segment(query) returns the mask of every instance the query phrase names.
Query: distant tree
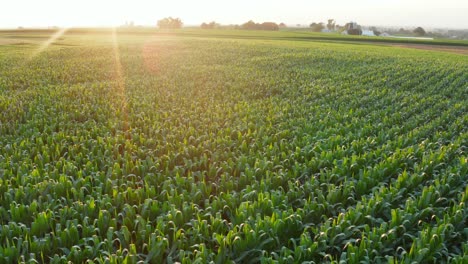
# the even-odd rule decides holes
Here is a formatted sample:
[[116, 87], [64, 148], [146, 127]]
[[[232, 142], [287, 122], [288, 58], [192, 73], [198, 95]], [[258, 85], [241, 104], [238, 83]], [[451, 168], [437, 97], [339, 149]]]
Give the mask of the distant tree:
[[280, 23], [279, 26], [279, 28], [287, 28], [287, 25], [284, 23]]
[[378, 36], [382, 33], [383, 32], [381, 32], [375, 27], [371, 27], [370, 30], [372, 30], [375, 35]]
[[279, 28], [278, 24], [277, 24], [273, 22], [265, 22], [261, 24], [260, 28], [261, 30], [278, 31], [279, 29]]
[[214, 29], [220, 27], [220, 25], [214, 21], [213, 21], [209, 23], [202, 23], [201, 26], [202, 29]]
[[279, 30], [279, 25], [273, 22], [265, 22], [261, 24], [255, 22], [251, 20], [241, 25], [241, 29], [250, 30], [266, 30], [275, 31]]
[[342, 26], [337, 24], [335, 27], [337, 31], [341, 33], [342, 32], [345, 30], [345, 26]]
[[250, 20], [249, 21], [241, 25], [241, 29], [252, 30], [253, 30], [257, 29], [257, 25], [254, 21]]
[[183, 23], [180, 18], [176, 18], [169, 17], [161, 19], [157, 22], [157, 26], [161, 29], [177, 29], [182, 28], [183, 24]]
[[344, 27], [347, 30], [355, 29], [359, 29], [362, 27], [355, 22], [349, 22], [351, 23], [346, 23]]
[[398, 30], [398, 34], [407, 35], [412, 33], [410, 31], [403, 28], [401, 28]]
[[334, 19], [328, 19], [327, 28], [327, 29], [331, 31], [335, 30], [335, 24], [336, 24]]
[[354, 22], [350, 22], [352, 23], [346, 23], [344, 27], [347, 33], [347, 34], [352, 35], [362, 35], [362, 31], [361, 26]]
[[347, 30], [347, 33], [350, 35], [362, 35], [362, 29], [358, 28], [354, 29], [351, 29]]
[[417, 36], [422, 36], [426, 35], [426, 31], [421, 27], [416, 27], [418, 28], [414, 29], [413, 33]]
[[314, 23], [316, 22], [310, 24], [311, 31], [312, 30], [314, 32], [321, 32], [325, 27], [323, 23]]

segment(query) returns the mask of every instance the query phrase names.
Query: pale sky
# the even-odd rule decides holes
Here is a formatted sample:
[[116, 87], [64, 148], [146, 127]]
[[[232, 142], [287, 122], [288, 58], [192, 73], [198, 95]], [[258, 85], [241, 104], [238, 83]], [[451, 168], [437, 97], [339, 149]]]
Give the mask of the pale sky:
[[154, 0], [0, 0], [0, 28], [33, 27], [45, 27], [54, 26], [67, 27], [80, 26], [84, 27], [101, 26], [116, 26], [121, 25], [128, 21], [133, 21], [138, 25], [156, 26], [156, 21], [166, 16], [180, 17], [185, 25], [198, 25], [204, 22], [215, 21], [222, 24], [241, 24], [251, 19], [257, 22], [269, 21], [278, 23], [283, 22], [289, 25], [302, 24], [307, 25], [313, 22], [325, 22], [329, 18], [336, 18], [337, 23], [342, 25], [350, 21], [355, 21], [362, 25], [392, 26], [401, 27], [420, 26], [430, 28], [463, 28], [468, 29], [468, 0], [321, 0], [235, 0], [168, 0], [164, 1]]

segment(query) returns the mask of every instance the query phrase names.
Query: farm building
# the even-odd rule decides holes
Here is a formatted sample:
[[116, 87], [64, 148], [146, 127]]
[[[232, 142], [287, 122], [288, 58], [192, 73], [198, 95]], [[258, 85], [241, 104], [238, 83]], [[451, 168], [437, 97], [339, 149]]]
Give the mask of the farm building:
[[365, 36], [376, 36], [372, 30], [362, 30], [362, 35]]
[[361, 27], [355, 22], [350, 22], [346, 24], [346, 30], [349, 30], [358, 29]]
[[345, 25], [345, 31], [347, 35], [360, 35], [362, 34], [362, 30], [360, 25], [359, 25], [355, 22], [350, 22]]

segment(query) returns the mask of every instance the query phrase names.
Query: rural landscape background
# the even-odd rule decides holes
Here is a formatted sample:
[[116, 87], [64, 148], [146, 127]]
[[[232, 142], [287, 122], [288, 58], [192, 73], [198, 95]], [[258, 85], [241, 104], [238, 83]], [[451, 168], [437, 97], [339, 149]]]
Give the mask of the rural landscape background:
[[18, 26], [0, 31], [0, 263], [468, 263], [468, 156], [468, 42], [464, 28], [438, 29], [422, 26], [376, 26], [332, 19], [311, 21], [307, 25], [251, 20], [230, 24], [207, 20], [197, 25], [185, 25], [182, 18], [166, 16], [154, 20], [154, 26], [140, 26], [131, 21], [123, 21], [118, 27], [63, 27], [56, 25], [40, 28]]

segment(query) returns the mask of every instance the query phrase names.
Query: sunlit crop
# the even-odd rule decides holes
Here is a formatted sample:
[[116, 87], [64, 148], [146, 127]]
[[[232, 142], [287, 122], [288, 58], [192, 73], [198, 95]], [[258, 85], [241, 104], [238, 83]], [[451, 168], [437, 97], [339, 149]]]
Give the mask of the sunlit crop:
[[81, 263], [90, 260], [96, 263], [177, 263], [292, 263], [310, 262], [468, 263], [468, 215], [466, 207], [468, 196], [468, 61], [464, 55], [376, 46], [268, 39], [207, 38], [163, 35], [157, 37], [121, 35], [102, 33], [80, 36], [71, 34], [62, 36], [67, 45], [53, 45], [31, 58], [37, 47], [0, 46], [0, 263], [65, 263]]

